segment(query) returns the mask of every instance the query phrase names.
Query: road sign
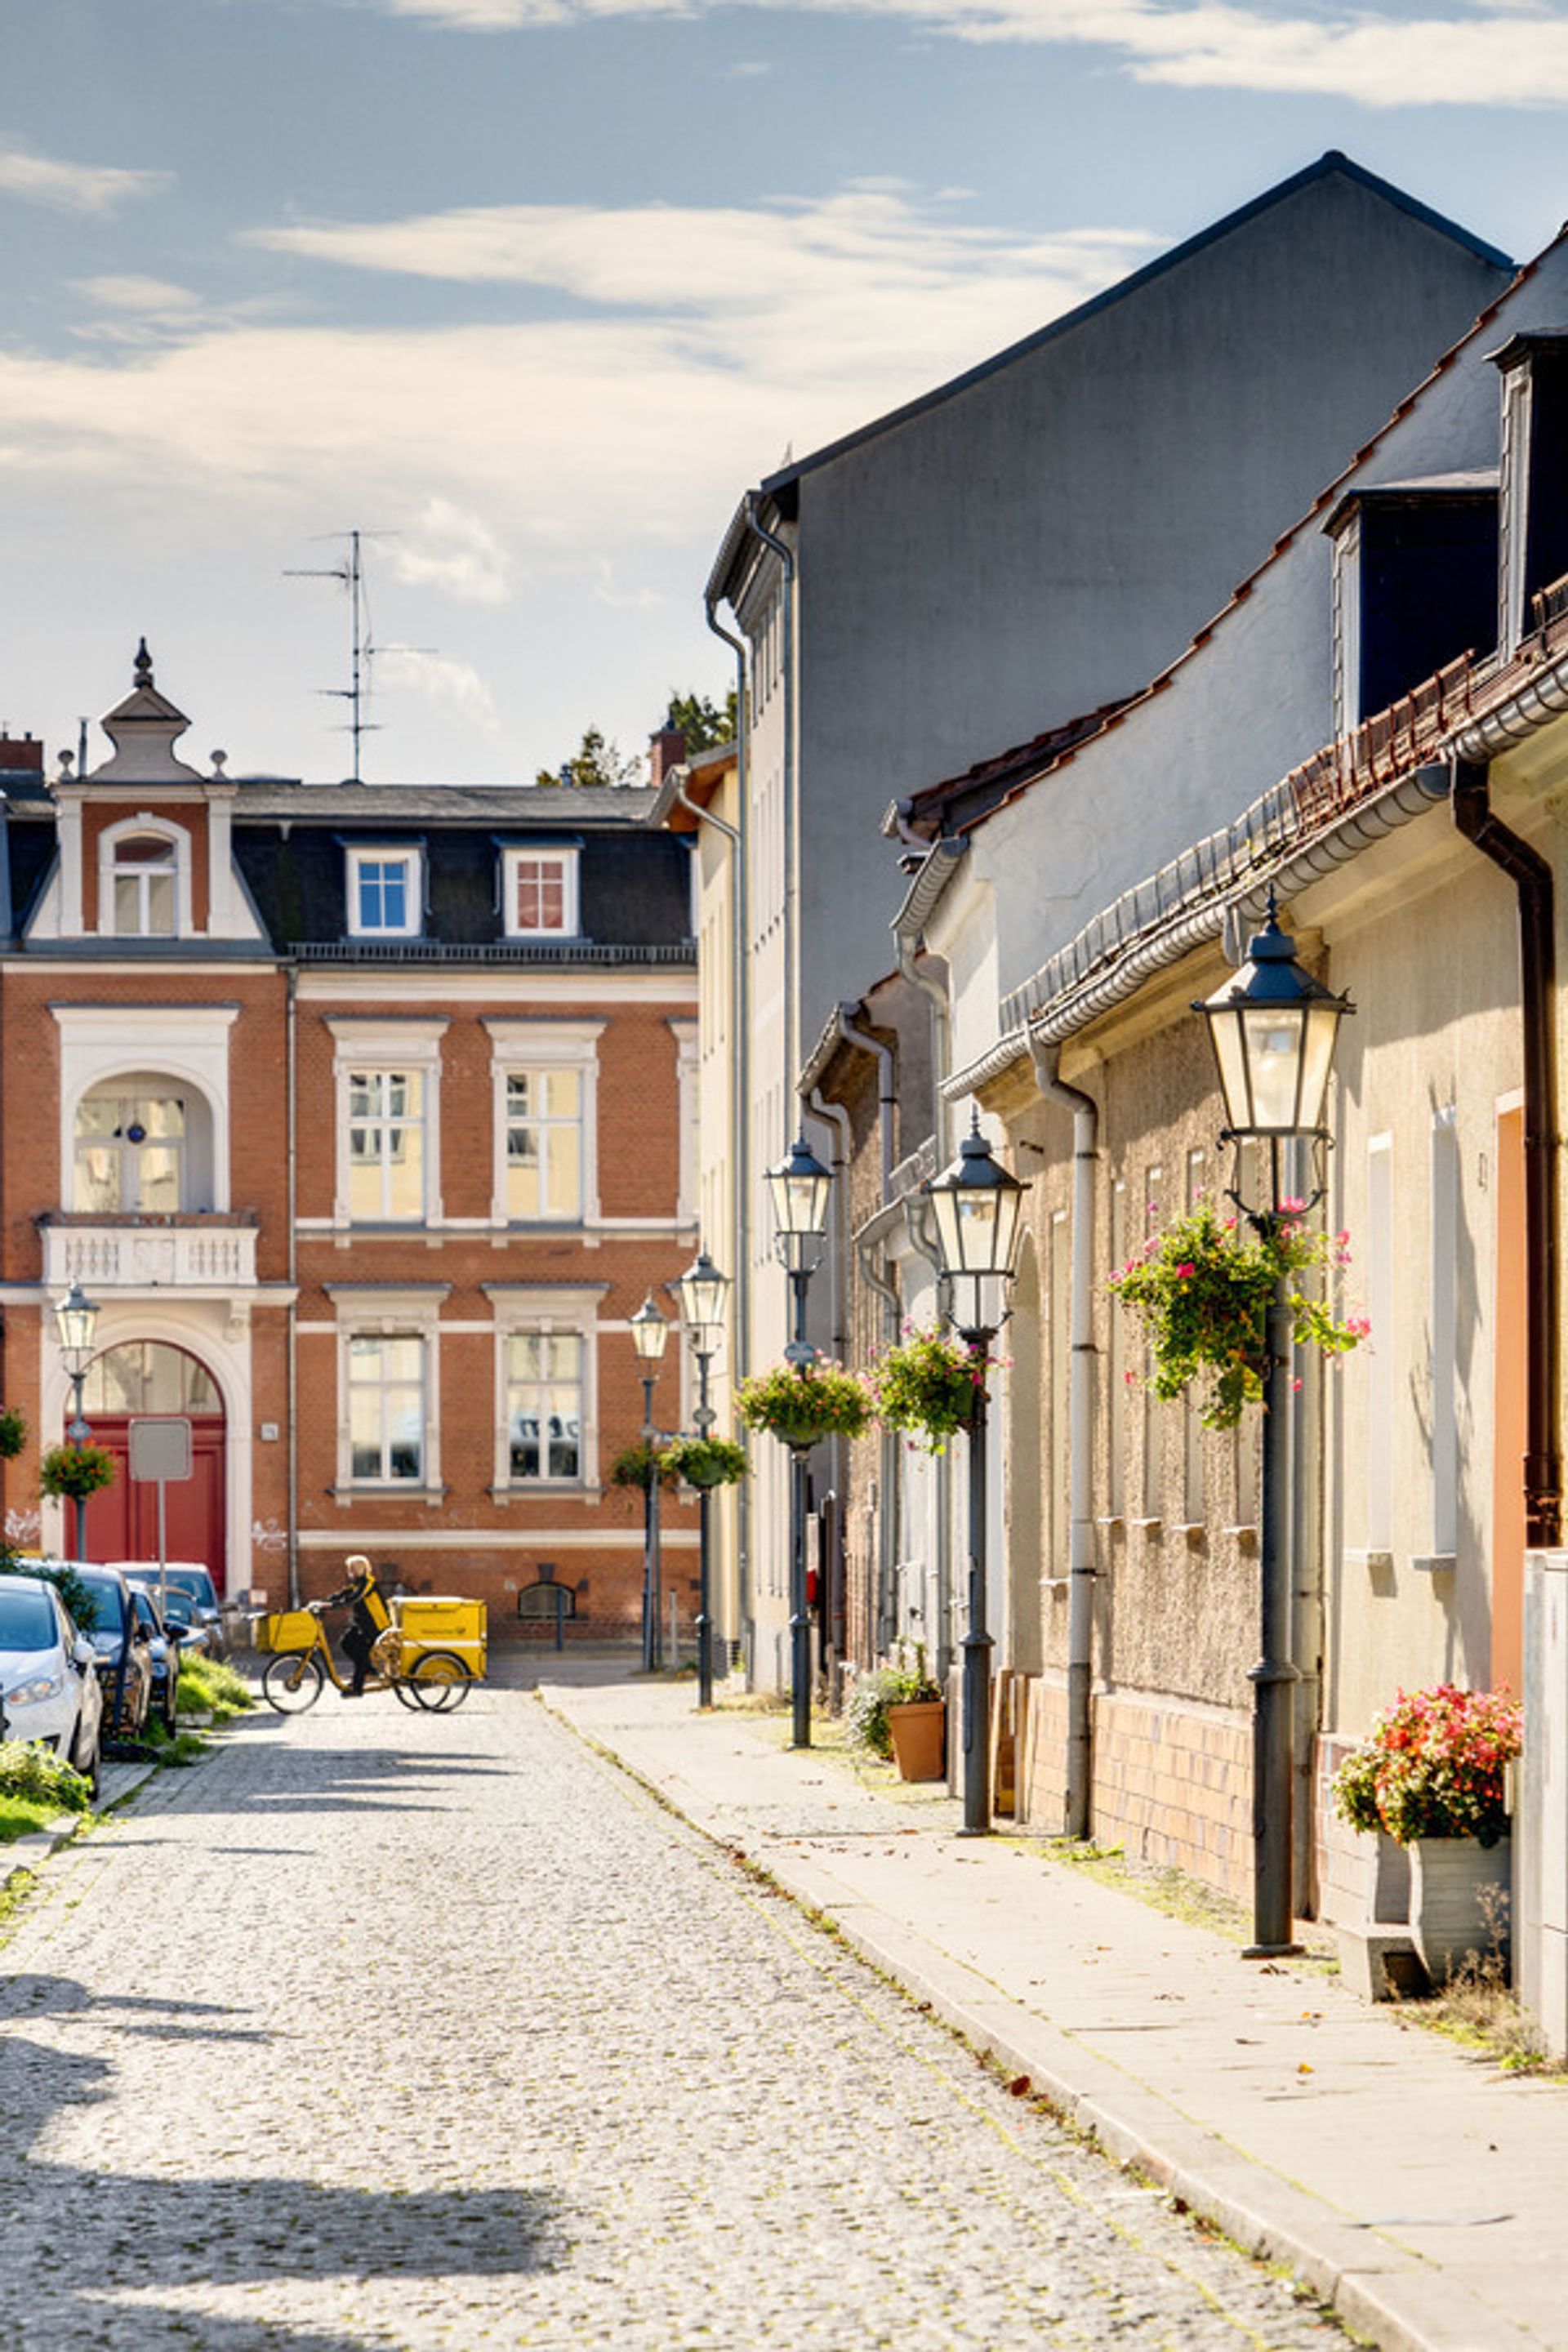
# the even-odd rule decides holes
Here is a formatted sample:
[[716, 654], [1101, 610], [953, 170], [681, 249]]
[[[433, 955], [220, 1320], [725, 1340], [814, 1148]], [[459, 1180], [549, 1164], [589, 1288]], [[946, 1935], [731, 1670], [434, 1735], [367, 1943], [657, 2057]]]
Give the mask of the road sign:
[[193, 1472], [192, 1422], [185, 1416], [132, 1416], [129, 1425], [129, 1467], [131, 1479], [142, 1482], [176, 1483], [191, 1479]]

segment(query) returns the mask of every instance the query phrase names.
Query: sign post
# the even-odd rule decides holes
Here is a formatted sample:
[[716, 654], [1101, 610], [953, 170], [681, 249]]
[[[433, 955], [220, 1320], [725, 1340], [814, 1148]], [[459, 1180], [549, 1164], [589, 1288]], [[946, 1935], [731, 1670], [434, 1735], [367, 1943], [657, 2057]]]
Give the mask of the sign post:
[[132, 1481], [156, 1483], [160, 1613], [166, 1608], [166, 1484], [189, 1480], [193, 1475], [192, 1423], [188, 1416], [133, 1416], [129, 1423], [129, 1469]]

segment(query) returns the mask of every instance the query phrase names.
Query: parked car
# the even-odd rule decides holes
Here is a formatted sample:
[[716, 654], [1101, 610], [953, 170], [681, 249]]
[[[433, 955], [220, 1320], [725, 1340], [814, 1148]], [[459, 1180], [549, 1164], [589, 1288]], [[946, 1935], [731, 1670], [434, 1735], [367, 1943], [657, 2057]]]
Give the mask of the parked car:
[[90, 1635], [96, 1654], [97, 1670], [104, 1698], [104, 1736], [139, 1739], [145, 1727], [152, 1704], [153, 1673], [149, 1632], [138, 1620], [131, 1585], [117, 1570], [100, 1563], [68, 1562], [91, 1597], [97, 1615]]
[[145, 1636], [152, 1675], [150, 1712], [172, 1737], [176, 1729], [177, 1699], [183, 1643], [176, 1617], [161, 1611], [156, 1593], [141, 1583], [131, 1583], [130, 1591], [139, 1627]]
[[0, 1578], [0, 1703], [7, 1738], [45, 1741], [85, 1775], [95, 1792], [98, 1789], [104, 1708], [92, 1640], [78, 1629], [50, 1580], [41, 1576], [6, 1574]]
[[[168, 1563], [163, 1572], [165, 1589], [171, 1596], [177, 1591], [189, 1597], [195, 1608], [195, 1621], [205, 1632], [208, 1654], [224, 1658], [229, 1646], [222, 1603], [210, 1570], [203, 1564], [181, 1561]], [[156, 1562], [121, 1560], [110, 1563], [133, 1582], [158, 1591], [161, 1572]]]

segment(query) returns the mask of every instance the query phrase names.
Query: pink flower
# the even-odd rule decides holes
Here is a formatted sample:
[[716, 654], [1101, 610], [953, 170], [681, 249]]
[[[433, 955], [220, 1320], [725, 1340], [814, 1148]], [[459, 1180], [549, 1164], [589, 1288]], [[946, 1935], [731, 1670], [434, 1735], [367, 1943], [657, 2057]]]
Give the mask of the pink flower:
[[1177, 1265], [1175, 1272], [1177, 1278], [1184, 1279], [1189, 1278], [1195, 1273], [1195, 1266], [1191, 1261]]

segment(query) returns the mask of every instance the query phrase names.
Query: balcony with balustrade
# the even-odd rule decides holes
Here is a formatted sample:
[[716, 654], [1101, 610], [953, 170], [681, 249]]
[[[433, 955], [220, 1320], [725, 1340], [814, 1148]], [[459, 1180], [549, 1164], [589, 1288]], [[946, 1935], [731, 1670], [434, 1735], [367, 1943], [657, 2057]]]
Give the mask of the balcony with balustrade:
[[77, 1214], [54, 1211], [37, 1219], [43, 1252], [43, 1283], [52, 1292], [68, 1288], [73, 1281], [96, 1293], [165, 1291], [212, 1296], [256, 1289], [258, 1221], [255, 1213], [172, 1213], [161, 1214]]

